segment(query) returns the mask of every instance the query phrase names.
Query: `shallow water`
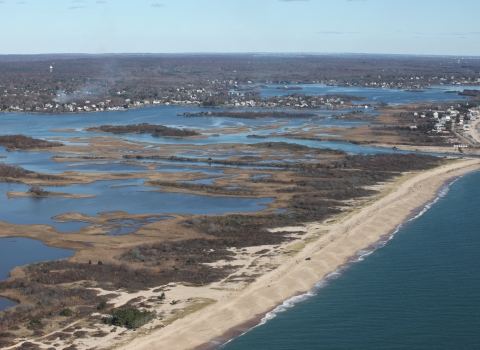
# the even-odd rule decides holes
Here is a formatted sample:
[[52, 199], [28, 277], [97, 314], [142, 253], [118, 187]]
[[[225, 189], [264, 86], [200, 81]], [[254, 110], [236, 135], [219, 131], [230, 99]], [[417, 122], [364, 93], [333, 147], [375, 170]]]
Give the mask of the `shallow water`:
[[[438, 89], [425, 89], [424, 92], [408, 92], [403, 90], [374, 88], [329, 86], [322, 84], [301, 84], [297, 85], [265, 84], [269, 88], [265, 89], [257, 90], [263, 97], [278, 96], [282, 96], [292, 94], [321, 95], [332, 94], [346, 94], [366, 98], [366, 101], [353, 101], [358, 104], [384, 102], [390, 104], [404, 104], [416, 102], [432, 102], [455, 101], [467, 100], [463, 97], [455, 94], [445, 94], [445, 91]], [[277, 89], [277, 86], [281, 88], [285, 86], [292, 87], [299, 87], [303, 90], [287, 90]]]
[[[292, 128], [299, 128], [312, 123], [325, 127], [349, 127], [365, 124], [365, 121], [347, 121], [331, 119], [329, 115], [345, 113], [350, 110], [308, 110], [304, 113], [312, 113], [326, 118], [312, 120], [308, 117], [289, 120], [287, 124], [271, 130], [257, 130], [255, 128], [288, 121], [281, 118], [270, 118], [257, 120], [220, 117], [183, 117], [176, 114], [201, 112], [209, 109], [186, 107], [161, 106], [118, 112], [90, 113], [74, 115], [41, 115], [6, 113], [2, 114], [2, 134], [23, 134], [41, 139], [62, 138], [68, 144], [72, 144], [69, 140], [74, 137], [85, 138], [92, 136], [106, 136], [102, 133], [83, 132], [85, 127], [107, 124], [120, 125], [144, 123], [161, 124], [169, 126], [205, 129], [235, 127], [249, 127], [250, 131], [198, 140], [163, 138], [153, 138], [150, 134], [136, 135], [117, 135], [125, 140], [148, 142], [148, 148], [158, 149], [163, 144], [180, 144], [199, 145], [235, 143], [251, 144], [269, 141], [295, 143], [311, 147], [341, 149], [353, 154], [406, 153], [391, 150], [354, 145], [349, 143], [299, 140], [284, 138], [255, 139], [245, 137], [250, 134], [267, 135], [273, 131], [284, 132]], [[94, 198], [75, 199], [63, 198], [22, 198], [6, 199], [6, 191], [28, 191], [27, 185], [0, 183], [0, 220], [18, 224], [45, 224], [54, 226], [60, 231], [75, 231], [90, 224], [83, 222], [58, 223], [52, 216], [69, 212], [78, 212], [93, 216], [105, 211], [123, 210], [133, 214], [154, 214], [167, 213], [218, 214], [228, 212], [250, 212], [265, 209], [272, 199], [220, 198], [179, 194], [150, 192], [151, 188], [142, 186], [143, 180], [126, 180], [122, 181], [101, 181], [86, 185], [75, 185], [67, 187], [45, 187], [45, 190], [84, 194], [100, 194]], [[116, 173], [149, 171], [144, 167], [116, 162], [91, 161], [86, 163], [78, 162], [57, 163], [50, 157], [63, 154], [54, 152], [31, 152], [23, 151], [7, 152], [4, 147], [0, 147], [0, 156], [6, 156], [1, 162], [16, 164], [33, 171], [56, 174], [71, 170], [90, 172], [94, 171]], [[318, 85], [304, 85], [304, 90], [296, 91], [277, 90], [274, 85], [260, 93], [278, 95], [296, 92], [310, 94], [342, 93], [366, 97], [371, 102], [383, 101], [391, 104], [424, 101], [465, 100], [458, 95], [445, 93], [442, 89], [455, 90], [445, 86], [419, 93], [409, 93], [397, 90], [330, 87]], [[67, 256], [73, 252], [46, 247], [43, 243], [21, 238], [16, 242], [0, 239], [0, 272], [6, 274], [11, 268], [6, 259], [15, 264], [17, 258], [20, 265], [47, 259], [55, 259]], [[167, 164], [153, 160], [145, 160], [141, 162], [158, 162], [157, 171], [180, 171], [199, 172], [212, 175], [223, 175], [223, 170], [213, 165], [174, 162]], [[132, 228], [127, 226], [112, 230], [109, 234], [121, 234], [132, 232]], [[75, 132], [49, 132], [53, 129], [75, 129]], [[11, 302], [0, 298], [0, 308]], [[212, 179], [203, 179], [196, 183], [211, 183]], [[366, 109], [366, 113], [374, 114], [374, 110]], [[222, 155], [212, 156], [221, 159]], [[259, 178], [265, 175], [258, 175], [253, 178]], [[78, 140], [73, 142], [81, 145]]]
[[[69, 257], [75, 253], [75, 251], [64, 249], [50, 247], [39, 241], [20, 237], [10, 237], [8, 238], [0, 238], [0, 280], [7, 279], [10, 271], [16, 267], [48, 260], [55, 260]], [[16, 303], [10, 300], [4, 298], [0, 298], [0, 311], [12, 306], [16, 305]]]
[[320, 282], [310, 293], [292, 299], [269, 315], [269, 320], [223, 347], [224, 350], [251, 349], [314, 349], [343, 350], [358, 349], [363, 350], [380, 349], [393, 350], [416, 349], [421, 350], [479, 349], [480, 299], [479, 287], [480, 263], [480, 237], [479, 232], [480, 218], [477, 214], [480, 204], [480, 171], [466, 176], [453, 184], [447, 194], [421, 216], [405, 224], [382, 249], [362, 251], [358, 254], [370, 254], [357, 262], [348, 264], [348, 268], [331, 275], [327, 282]]
[[42, 261], [55, 260], [69, 257], [75, 253], [75, 251], [66, 249], [50, 247], [37, 240], [19, 237], [9, 237], [7, 238], [0, 238], [0, 280], [7, 279], [10, 271], [15, 267]]
[[17, 305], [18, 303], [9, 299], [1, 297], [0, 298], [0, 311], [4, 310], [10, 307]]
[[480, 90], [480, 86], [474, 86], [454, 85], [437, 85], [435, 86], [431, 86], [431, 89], [434, 89], [446, 91], [455, 91], [474, 90]]
[[[81, 194], [98, 194], [98, 197], [84, 198], [44, 198], [22, 197], [8, 199], [6, 195], [0, 195], [0, 221], [16, 224], [41, 224], [52, 225], [62, 232], [75, 231], [80, 227], [87, 226], [87, 223], [61, 223], [56, 221], [51, 217], [71, 212], [85, 214], [89, 216], [96, 216], [101, 212], [117, 210], [124, 211], [131, 214], [178, 214], [182, 213], [199, 214], [221, 214], [229, 212], [252, 212], [266, 209], [273, 199], [269, 198], [256, 199], [252, 198], [218, 197], [203, 196], [177, 193], [156, 192], [159, 188], [149, 187], [139, 184], [142, 180], [136, 182], [131, 180], [119, 180], [115, 181], [99, 181], [86, 185], [74, 185], [66, 187], [42, 187], [46, 191]], [[0, 183], [0, 194], [8, 192], [28, 192], [29, 186], [21, 184]]]

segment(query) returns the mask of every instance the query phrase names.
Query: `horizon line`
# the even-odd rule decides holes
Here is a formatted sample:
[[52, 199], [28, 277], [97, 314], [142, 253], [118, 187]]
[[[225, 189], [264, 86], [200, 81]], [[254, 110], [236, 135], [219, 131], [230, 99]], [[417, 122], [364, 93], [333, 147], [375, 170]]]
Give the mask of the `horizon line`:
[[409, 57], [433, 57], [458, 58], [462, 59], [467, 58], [472, 59], [480, 59], [480, 55], [469, 55], [435, 54], [416, 54], [408, 53], [404, 54], [392, 53], [372, 53], [350, 52], [117, 52], [95, 53], [83, 53], [79, 52], [75, 53], [57, 52], [55, 53], [6, 53], [0, 54], [0, 56], [41, 56], [64, 55], [75, 56], [73, 55], [92, 56], [107, 56], [115, 55], [119, 56], [138, 55], [207, 55], [259, 55], [272, 56], [276, 55], [291, 56], [307, 55], [314, 56], [350, 56], [354, 55], [365, 56], [386, 56]]

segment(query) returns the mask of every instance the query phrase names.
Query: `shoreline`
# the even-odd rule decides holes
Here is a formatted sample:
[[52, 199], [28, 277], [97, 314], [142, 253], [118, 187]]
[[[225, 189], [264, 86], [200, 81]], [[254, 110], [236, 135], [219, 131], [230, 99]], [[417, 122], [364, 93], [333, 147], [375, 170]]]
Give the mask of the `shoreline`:
[[296, 294], [263, 315], [257, 315], [244, 323], [233, 327], [221, 336], [210, 340], [210, 342], [197, 346], [192, 350], [215, 350], [246, 334], [255, 328], [263, 325], [275, 318], [277, 313], [281, 312], [294, 307], [297, 304], [316, 296], [318, 291], [328, 284], [331, 279], [335, 279], [336, 275], [340, 274], [347, 269], [353, 264], [360, 262], [367, 256], [384, 247], [401, 229], [406, 224], [420, 217], [436, 203], [440, 199], [443, 197], [443, 193], [448, 193], [450, 186], [458, 180], [474, 170], [445, 180], [443, 185], [437, 190], [433, 199], [429, 200], [420, 206], [412, 210], [405, 220], [389, 232], [381, 236], [378, 240], [359, 250], [356, 254], [349, 257], [345, 263], [337, 267], [337, 269], [329, 273], [321, 280], [316, 282], [308, 292]]
[[[229, 107], [219, 106], [207, 107], [199, 104], [187, 103], [174, 103], [166, 102], [155, 104], [136, 106], [125, 108], [118, 106], [112, 107], [119, 109], [107, 110], [98, 110], [67, 112], [57, 113], [45, 111], [33, 111], [17, 110], [11, 111], [6, 109], [0, 110], [0, 113], [39, 115], [76, 115], [100, 113], [121, 112], [125, 112], [131, 110], [144, 109], [146, 108], [172, 106], [170, 107], [181, 107], [206, 109], [233, 109], [238, 110], [267, 109], [284, 109], [307, 110], [324, 109], [328, 110], [343, 109], [354, 109], [359, 108], [365, 104], [373, 105], [372, 101], [368, 103], [368, 99], [369, 98], [345, 94], [351, 97], [357, 97], [363, 99], [352, 99], [351, 101], [367, 102], [367, 103], [357, 104], [327, 106], [328, 105], [303, 108], [301, 107], [284, 106], [272, 107]], [[303, 88], [299, 89], [294, 88], [285, 89], [276, 87], [277, 91], [303, 91]], [[411, 92], [403, 88], [394, 88], [380, 88], [384, 90]], [[473, 99], [459, 94], [460, 91], [453, 91], [452, 94], [462, 96], [464, 100], [468, 101]], [[418, 92], [425, 92], [425, 90], [443, 90], [438, 88], [434, 88], [430, 85]], [[438, 101], [432, 103], [454, 103], [462, 100], [446, 100], [444, 101]], [[466, 85], [458, 85], [466, 90], [470, 87], [478, 87], [478, 84]], [[330, 86], [326, 84], [306, 83], [289, 85], [321, 85]], [[360, 86], [360, 88], [371, 89], [379, 89], [378, 86]], [[337, 85], [331, 85], [340, 88], [350, 88], [353, 86]], [[237, 91], [246, 91], [265, 90], [263, 89], [254, 89], [238, 90]], [[400, 104], [392, 104], [389, 106], [397, 106]], [[416, 104], [420, 102], [411, 102], [410, 104]], [[320, 96], [326, 96], [329, 94], [325, 94]], [[309, 95], [304, 93], [304, 95]]]
[[[358, 251], [364, 250], [394, 232], [418, 210], [419, 213], [437, 198], [438, 194], [448, 181], [472, 171], [480, 169], [480, 161], [476, 159], [460, 160], [460, 161], [424, 172], [404, 175], [399, 180], [389, 184], [382, 197], [370, 200], [368, 204], [343, 218], [336, 218], [333, 223], [322, 224], [320, 229], [331, 231], [316, 242], [309, 245], [299, 253], [271, 272], [264, 275], [243, 290], [234, 292], [214, 305], [176, 322], [161, 330], [143, 338], [137, 338], [120, 349], [157, 349], [159, 345], [166, 348], [187, 349], [215, 349], [259, 324], [266, 315], [293, 297], [308, 293], [313, 287], [343, 266], [348, 265], [352, 258], [361, 257]], [[319, 231], [318, 227], [312, 231]]]
[[7, 195], [8, 199], [23, 197], [40, 198], [79, 198], [77, 199], [88, 198], [96, 197], [99, 195], [95, 194], [76, 194], [72, 193], [50, 192], [46, 192], [43, 194], [37, 195], [33, 193], [29, 192], [7, 192]]

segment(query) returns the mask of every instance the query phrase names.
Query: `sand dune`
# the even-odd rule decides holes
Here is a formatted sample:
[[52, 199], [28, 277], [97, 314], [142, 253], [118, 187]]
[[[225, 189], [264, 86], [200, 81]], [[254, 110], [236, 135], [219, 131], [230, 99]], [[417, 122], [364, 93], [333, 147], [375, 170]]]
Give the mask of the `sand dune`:
[[[480, 160], [471, 159], [458, 161], [436, 169], [415, 174], [407, 174], [395, 183], [389, 185], [386, 195], [350, 215], [329, 224], [308, 226], [311, 231], [329, 230], [328, 234], [322, 235], [318, 242], [308, 245], [305, 249], [273, 271], [266, 274], [241, 291], [232, 293], [215, 304], [176, 322], [146, 337], [136, 339], [122, 348], [132, 350], [155, 349], [191, 349], [199, 346], [207, 348], [211, 340], [226, 334], [234, 327], [264, 315], [275, 307], [296, 294], [308, 291], [316, 283], [343, 264], [359, 250], [367, 247], [397, 227], [415, 209], [420, 207], [433, 198], [438, 190], [449, 179], [480, 168]], [[305, 260], [308, 256], [312, 260]]]

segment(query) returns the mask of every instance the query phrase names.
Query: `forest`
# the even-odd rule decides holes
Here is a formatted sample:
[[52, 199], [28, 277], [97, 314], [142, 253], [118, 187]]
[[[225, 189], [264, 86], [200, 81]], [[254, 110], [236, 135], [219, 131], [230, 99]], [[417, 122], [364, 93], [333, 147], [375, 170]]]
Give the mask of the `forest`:
[[[0, 58], [0, 110], [5, 111], [20, 111], [32, 113], [76, 113], [101, 110], [120, 109], [151, 105], [154, 101], [159, 104], [173, 104], [183, 100], [188, 105], [214, 107], [230, 105], [235, 106], [235, 97], [229, 93], [243, 84], [308, 84], [317, 83], [340, 86], [377, 87], [407, 90], [416, 90], [433, 85], [451, 84], [479, 85], [480, 60], [471, 58], [461, 63], [449, 57], [423, 57], [376, 55], [234, 55], [219, 54], [213, 55], [153, 55], [60, 55], [4, 56]], [[257, 91], [242, 91], [246, 100], [255, 100], [258, 107], [279, 106], [279, 99], [273, 98], [262, 99]], [[295, 99], [299, 96], [306, 101], [310, 100], [318, 105], [324, 105], [313, 97], [293, 93], [290, 97]], [[357, 98], [349, 96], [345, 98], [346, 102]], [[54, 60], [53, 71], [48, 70]]]

